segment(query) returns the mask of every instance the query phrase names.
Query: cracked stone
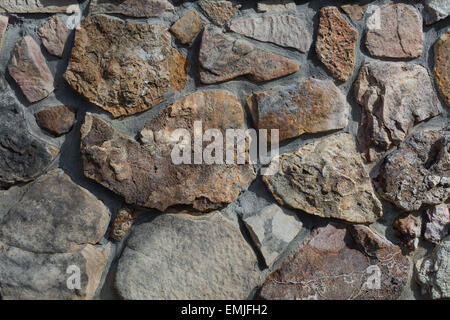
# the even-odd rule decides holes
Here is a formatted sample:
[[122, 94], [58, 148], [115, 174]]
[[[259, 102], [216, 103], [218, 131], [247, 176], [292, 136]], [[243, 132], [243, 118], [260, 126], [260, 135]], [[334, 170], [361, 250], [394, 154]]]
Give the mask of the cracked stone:
[[355, 53], [358, 36], [358, 32], [349, 24], [336, 7], [321, 7], [320, 14], [319, 26], [316, 44], [316, 50], [319, 61], [326, 67], [333, 77], [341, 81], [346, 81], [352, 75], [355, 61]]
[[[97, 291], [110, 251], [110, 247], [101, 248], [97, 243], [101, 240], [106, 230], [109, 218], [108, 210], [101, 201], [86, 190], [76, 185], [61, 169], [55, 169], [36, 181], [24, 195], [19, 202], [8, 211], [0, 222], [0, 294], [5, 299], [92, 299]], [[74, 265], [80, 268], [81, 282], [81, 290], [70, 290], [67, 286], [67, 267]]]
[[372, 162], [381, 158], [385, 152], [405, 139], [416, 124], [436, 116], [440, 113], [437, 104], [438, 100], [430, 77], [426, 68], [420, 65], [401, 62], [384, 62], [379, 61], [363, 64], [354, 87], [356, 101], [364, 108], [358, 134], [359, 151], [367, 162]]
[[307, 30], [302, 20], [296, 17], [289, 15], [283, 15], [281, 16], [266, 16], [240, 19], [232, 22], [229, 29], [232, 31], [260, 41], [274, 43], [281, 46], [294, 48], [302, 52], [308, 52], [312, 42], [312, 36]]
[[382, 6], [376, 9], [367, 22], [366, 46], [370, 54], [375, 57], [396, 58], [413, 58], [420, 57], [422, 53], [423, 42], [422, 19], [417, 9], [412, 6], [401, 3], [390, 3]]
[[433, 243], [438, 243], [446, 236], [450, 233], [450, 205], [445, 204], [441, 204], [431, 208], [426, 211], [426, 215], [428, 219], [425, 230], [424, 237], [427, 240]]
[[434, 47], [435, 59], [435, 65], [434, 70], [435, 80], [440, 93], [446, 105], [450, 108], [450, 43], [450, 28], [446, 33], [442, 35], [440, 39], [437, 42]]
[[48, 19], [38, 30], [37, 32], [41, 39], [43, 44], [49, 53], [53, 55], [58, 57], [62, 57], [67, 39], [68, 38], [69, 30], [66, 26], [57, 16], [52, 16], [54, 17]]
[[170, 30], [177, 38], [182, 44], [186, 44], [192, 42], [192, 41], [202, 29], [204, 25], [204, 23], [200, 15], [195, 10], [191, 10], [173, 24]]
[[39, 46], [31, 36], [26, 36], [19, 39], [16, 43], [12, 52], [8, 67], [9, 72], [12, 78], [15, 80], [30, 103], [36, 102], [42, 100], [50, 95], [54, 90], [54, 79]]
[[150, 222], [141, 224], [134, 227], [119, 261], [115, 284], [119, 294], [125, 299], [166, 299], [170, 300], [187, 299], [201, 300], [220, 299], [245, 299], [249, 297], [252, 291], [260, 283], [256, 257], [252, 249], [242, 235], [239, 229], [226, 220], [219, 212], [215, 212], [201, 218], [183, 214], [175, 214], [160, 215]]
[[263, 1], [259, 1], [257, 5], [257, 11], [260, 12], [278, 13], [292, 11], [296, 11], [296, 5], [294, 1], [290, 0], [265, 0]]
[[6, 32], [8, 25], [9, 18], [6, 16], [4, 16], [0, 15], [0, 51], [2, 48], [3, 42]]
[[[401, 252], [400, 248], [383, 238], [377, 235], [366, 226], [343, 226], [336, 224], [328, 224], [327, 226], [316, 229], [282, 264], [279, 268], [267, 277], [262, 287], [260, 296], [265, 299], [301, 300], [357, 300], [393, 300], [398, 299], [408, 282], [409, 274], [409, 261]], [[379, 283], [377, 278], [379, 274]]]
[[122, 0], [118, 1], [112, 0], [92, 0], [89, 9], [91, 14], [121, 14], [127, 16], [138, 18], [146, 18], [157, 17], [167, 12], [172, 12], [174, 9], [173, 5], [167, 0]]
[[200, 71], [200, 79], [203, 84], [211, 84], [230, 80], [242, 76], [246, 76], [251, 80], [257, 82], [262, 82], [271, 80], [295, 73], [299, 70], [300, 66], [296, 63], [286, 58], [260, 48], [254, 46], [246, 41], [235, 39], [222, 33], [221, 29], [214, 27], [207, 27], [204, 31], [199, 55]]
[[379, 184], [379, 191], [381, 196], [394, 204], [399, 208], [407, 212], [416, 211], [420, 209], [422, 205], [437, 205], [443, 203], [449, 198], [450, 192], [450, 132], [447, 130], [430, 130], [418, 132], [400, 144], [397, 150], [387, 156], [381, 166], [379, 175], [377, 179]]
[[339, 133], [303, 146], [293, 153], [286, 153], [275, 159], [279, 165], [279, 170], [272, 176], [267, 175], [262, 178], [278, 203], [315, 215], [326, 218], [335, 218], [357, 223], [373, 223], [383, 215], [381, 204], [374, 193], [370, 178], [363, 165], [362, 160], [356, 149], [352, 136], [346, 133]]
[[187, 79], [186, 69], [188, 61], [171, 44], [171, 36], [166, 26], [127, 22], [100, 15], [88, 17], [81, 22], [80, 29], [76, 31], [75, 40], [65, 77], [72, 88], [93, 104], [109, 112], [115, 117], [126, 116], [147, 110], [164, 101], [165, 95], [174, 90], [179, 91], [183, 90]]
[[340, 6], [340, 7], [352, 20], [356, 20], [357, 21], [361, 20], [369, 4], [365, 4], [357, 3], [355, 4], [349, 4]]
[[[196, 92], [177, 101], [146, 124], [140, 133], [140, 143], [121, 134], [105, 121], [89, 113], [85, 117], [82, 128], [81, 151], [85, 176], [94, 180], [124, 198], [126, 203], [148, 208], [155, 208], [163, 212], [169, 207], [177, 205], [185, 205], [202, 212], [221, 208], [235, 200], [255, 178], [255, 172], [250, 164], [189, 164], [173, 164], [172, 151], [178, 143], [180, 138], [174, 130], [179, 129], [187, 129], [193, 138], [194, 121], [202, 121], [203, 131], [212, 128], [220, 130], [225, 138], [225, 129], [245, 129], [243, 108], [235, 97], [223, 91], [206, 91]], [[204, 150], [208, 144], [204, 141]], [[184, 147], [191, 144], [191, 140]]]
[[325, 80], [309, 79], [298, 84], [294, 84], [286, 87], [276, 87], [266, 91], [256, 92], [251, 96], [247, 98], [247, 103], [251, 112], [255, 125], [259, 129], [279, 129], [279, 141], [299, 136], [305, 133], [315, 133], [340, 129], [347, 127], [350, 108], [343, 93], [334, 84], [331, 80]]
[[447, 18], [450, 14], [450, 2], [447, 0], [424, 0], [423, 18], [426, 25], [429, 25], [439, 21]]
[[65, 106], [52, 106], [47, 108], [34, 114], [37, 124], [43, 129], [56, 136], [60, 136], [64, 134], [69, 132], [72, 128], [75, 122], [76, 118], [76, 113], [74, 108]]
[[3, 0], [0, 4], [0, 13], [11, 13], [15, 14], [34, 13], [65, 13], [72, 12], [75, 10], [79, 10], [79, 2], [76, 0], [7, 0]]
[[230, 1], [219, 1], [201, 0], [198, 4], [204, 12], [209, 19], [215, 24], [220, 27], [223, 27], [236, 13], [242, 6], [234, 3]]

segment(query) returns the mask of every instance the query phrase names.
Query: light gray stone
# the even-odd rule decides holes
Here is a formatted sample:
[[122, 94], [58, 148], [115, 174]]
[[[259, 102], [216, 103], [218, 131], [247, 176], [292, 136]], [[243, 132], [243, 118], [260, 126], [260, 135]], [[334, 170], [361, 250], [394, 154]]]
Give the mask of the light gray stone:
[[423, 17], [425, 24], [429, 25], [444, 19], [450, 15], [450, 1], [446, 0], [424, 0], [424, 4]]
[[426, 213], [428, 220], [427, 224], [425, 229], [424, 238], [433, 243], [437, 243], [450, 233], [450, 205], [445, 204], [441, 204], [427, 210]]
[[2, 48], [3, 42], [8, 25], [9, 18], [5, 16], [0, 15], [0, 51]]
[[294, 1], [290, 0], [266, 0], [264, 1], [259, 1], [257, 5], [257, 11], [260, 12], [264, 12], [277, 13], [282, 12], [295, 11], [296, 9], [296, 5]]
[[2, 0], [0, 4], [0, 13], [14, 13], [18, 14], [29, 13], [71, 13], [75, 10], [79, 10], [79, 4], [77, 0]]

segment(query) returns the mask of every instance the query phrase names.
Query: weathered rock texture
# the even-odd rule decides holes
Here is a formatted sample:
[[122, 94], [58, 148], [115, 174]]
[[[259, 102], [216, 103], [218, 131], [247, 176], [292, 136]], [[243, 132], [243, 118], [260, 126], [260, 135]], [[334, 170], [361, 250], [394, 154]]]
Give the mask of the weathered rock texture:
[[79, 2], [76, 0], [3, 0], [0, 4], [0, 13], [15, 13], [19, 14], [28, 13], [66, 13], [69, 9], [79, 8]]
[[286, 249], [289, 244], [296, 236], [302, 228], [302, 223], [294, 213], [284, 210], [274, 203], [253, 214], [244, 218], [242, 218], [254, 242], [259, 249], [264, 259], [267, 266], [271, 266], [282, 252]]
[[25, 36], [17, 41], [12, 52], [8, 67], [9, 72], [20, 87], [29, 102], [33, 103], [43, 99], [50, 95], [54, 90], [54, 79], [39, 46], [31, 36]]
[[203, 83], [208, 84], [216, 83], [226, 81], [241, 76], [246, 76], [251, 80], [257, 82], [263, 82], [279, 78], [296, 72], [300, 69], [298, 64], [288, 59], [254, 46], [248, 42], [242, 40], [236, 39], [222, 33], [221, 29], [214, 27], [207, 27], [204, 31], [199, 55], [200, 71], [200, 78]]
[[324, 7], [320, 9], [320, 17], [319, 26], [316, 44], [316, 51], [320, 62], [323, 63], [330, 73], [337, 79], [341, 81], [346, 81], [352, 75], [355, 61], [355, 50], [358, 37], [358, 33], [344, 18], [336, 7]]
[[200, 0], [199, 5], [204, 12], [211, 21], [219, 27], [223, 27], [236, 13], [240, 9], [241, 5], [234, 3], [230, 1], [220, 1]]
[[53, 106], [45, 108], [45, 109], [34, 114], [37, 124], [43, 129], [47, 131], [56, 136], [60, 136], [70, 131], [75, 123], [76, 117], [75, 109], [71, 107], [63, 106]]
[[[244, 129], [244, 116], [242, 107], [235, 97], [223, 91], [207, 91], [194, 93], [177, 101], [145, 125], [141, 133], [141, 144], [127, 137], [115, 130], [106, 122], [91, 114], [87, 113], [81, 130], [82, 134], [81, 149], [85, 175], [125, 198], [126, 203], [164, 211], [173, 205], [188, 205], [199, 211], [208, 211], [219, 208], [234, 201], [256, 176], [252, 165], [224, 164], [173, 164], [172, 151], [180, 138], [174, 131], [178, 129], [187, 129], [194, 138], [193, 121], [202, 121], [203, 130], [214, 129], [220, 130], [225, 138], [225, 129]], [[190, 140], [187, 144], [194, 151]]]
[[29, 182], [43, 173], [56, 157], [59, 152], [57, 148], [50, 145], [36, 138], [29, 133], [19, 102], [17, 100], [9, 90], [5, 84], [0, 80], [0, 103], [1, 107], [0, 118], [0, 188], [4, 188], [16, 184]]
[[232, 22], [229, 29], [235, 32], [260, 41], [274, 43], [281, 46], [294, 48], [302, 52], [308, 52], [312, 42], [312, 37], [306, 28], [302, 20], [292, 15], [283, 15], [281, 16], [266, 16], [240, 19]]
[[428, 295], [433, 299], [450, 299], [450, 236], [447, 236], [440, 245], [437, 246], [431, 255], [423, 260], [422, 263], [418, 263], [418, 272], [417, 279], [422, 288], [423, 293]]
[[130, 230], [136, 218], [136, 210], [126, 207], [119, 209], [115, 218], [113, 222], [110, 237], [118, 241], [122, 240], [126, 236]]
[[431, 242], [436, 243], [440, 242], [442, 239], [450, 233], [450, 205], [445, 204], [441, 204], [427, 210], [426, 214], [428, 221], [426, 225], [424, 236], [425, 239]]
[[386, 300], [399, 298], [402, 291], [408, 281], [409, 273], [409, 262], [398, 247], [377, 235], [366, 226], [350, 226], [346, 227], [330, 224], [314, 231], [309, 238], [284, 261], [280, 268], [267, 277], [261, 291], [261, 296], [266, 299], [295, 299], [340, 300], [355, 299]]
[[3, 44], [3, 40], [5, 36], [6, 31], [8, 26], [8, 21], [9, 21], [8, 17], [0, 15], [0, 51], [2, 48]]
[[164, 95], [172, 89], [180, 91], [185, 87], [187, 61], [171, 44], [171, 36], [166, 26], [138, 23], [131, 23], [99, 15], [86, 18], [81, 23], [81, 27], [76, 33], [74, 46], [65, 77], [68, 82], [75, 90], [92, 103], [109, 112], [115, 117], [124, 116], [144, 111], [163, 101]]
[[279, 171], [272, 176], [266, 176], [262, 178], [279, 204], [306, 211], [304, 212], [322, 217], [342, 219], [350, 222], [363, 223], [374, 222], [383, 215], [381, 205], [374, 193], [369, 175], [365, 170], [360, 156], [357, 152], [352, 138], [347, 132], [327, 137], [302, 147], [294, 153], [287, 153], [279, 156]]
[[380, 189], [380, 194], [387, 200], [391, 202], [404, 211], [416, 211], [423, 205], [436, 205], [444, 202], [449, 198], [450, 192], [450, 132], [446, 130], [438, 131], [431, 130], [418, 132], [400, 144], [397, 150], [387, 156], [381, 166], [378, 178]]
[[359, 19], [360, 21], [363, 16], [368, 6], [369, 5], [365, 4], [356, 3], [354, 4], [349, 4], [340, 6], [341, 9], [352, 19], [358, 21]]
[[52, 16], [54, 17], [48, 19], [38, 30], [37, 34], [38, 33], [41, 39], [43, 44], [49, 53], [53, 55], [58, 57], [62, 57], [67, 39], [69, 33], [69, 29], [66, 26], [57, 16]]
[[408, 249], [413, 250], [417, 249], [419, 241], [419, 238], [421, 234], [421, 221], [417, 218], [412, 215], [407, 215], [405, 216], [400, 216], [395, 220], [393, 225], [394, 229], [404, 244]]
[[296, 5], [294, 1], [290, 0], [266, 0], [262, 1], [259, 1], [257, 5], [257, 11], [260, 12], [265, 12], [276, 13], [281, 12], [296, 11]]
[[397, 145], [407, 137], [414, 125], [439, 114], [437, 104], [438, 100], [426, 68], [419, 65], [401, 62], [384, 62], [378, 61], [364, 64], [354, 85], [356, 101], [364, 108], [358, 134], [358, 140], [359, 150], [366, 161], [371, 162], [377, 160], [391, 147]]
[[435, 65], [434, 70], [435, 80], [440, 93], [446, 105], [450, 108], [450, 28], [447, 33], [443, 34], [436, 44], [434, 48], [435, 54]]
[[446, 0], [424, 0], [424, 7], [423, 16], [425, 24], [429, 25], [444, 19], [450, 15], [450, 2]]
[[89, 8], [91, 14], [121, 14], [127, 16], [141, 18], [146, 18], [155, 17], [160, 15], [166, 12], [170, 12], [174, 10], [173, 5], [169, 1], [165, 0], [119, 0], [121, 1], [113, 0], [92, 0], [90, 4], [90, 10]]
[[115, 281], [115, 285], [120, 295], [126, 299], [245, 299], [259, 283], [259, 275], [257, 269], [256, 256], [237, 228], [216, 212], [205, 217], [199, 218], [181, 214], [175, 215], [160, 215], [151, 222], [134, 227], [120, 260]]
[[[108, 246], [102, 250], [96, 244], [100, 241], [106, 230], [109, 217], [107, 208], [89, 192], [73, 183], [67, 175], [57, 168], [36, 181], [19, 202], [9, 210], [0, 222], [0, 293], [4, 299], [92, 299], [98, 287], [110, 250]], [[79, 268], [81, 273], [81, 288], [77, 290], [70, 290], [67, 286], [67, 279], [71, 275], [66, 273], [69, 266], [75, 266]]]
[[191, 42], [201, 30], [203, 27], [204, 23], [200, 15], [195, 10], [191, 10], [174, 23], [170, 29], [171, 32], [179, 39], [182, 44], [186, 44]]
[[309, 79], [299, 84], [296, 84], [285, 87], [277, 87], [267, 91], [255, 92], [252, 96], [247, 98], [247, 102], [253, 118], [255, 126], [259, 129], [279, 129], [279, 141], [299, 136], [305, 133], [314, 133], [341, 129], [347, 127], [350, 111], [350, 107], [345, 97], [338, 87], [337, 88], [331, 80], [325, 80]]
[[367, 22], [366, 47], [371, 55], [377, 57], [400, 58], [413, 58], [421, 56], [423, 44], [422, 19], [418, 11], [412, 6], [401, 3], [391, 3], [379, 7], [372, 15]]

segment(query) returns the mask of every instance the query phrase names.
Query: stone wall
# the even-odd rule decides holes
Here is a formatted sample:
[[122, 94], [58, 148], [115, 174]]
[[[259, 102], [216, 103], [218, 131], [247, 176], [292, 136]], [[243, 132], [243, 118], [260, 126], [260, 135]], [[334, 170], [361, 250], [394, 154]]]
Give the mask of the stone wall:
[[[450, 297], [449, 212], [450, 168], [449, 7], [446, 1], [212, 1], [121, 0], [7, 1], [0, 2], [0, 188], [0, 296], [4, 299], [291, 299], [437, 299]], [[242, 164], [173, 164], [170, 159], [175, 129], [182, 128], [192, 132], [197, 119], [203, 122], [203, 129], [280, 129], [280, 168], [274, 175], [261, 175], [261, 165]]]

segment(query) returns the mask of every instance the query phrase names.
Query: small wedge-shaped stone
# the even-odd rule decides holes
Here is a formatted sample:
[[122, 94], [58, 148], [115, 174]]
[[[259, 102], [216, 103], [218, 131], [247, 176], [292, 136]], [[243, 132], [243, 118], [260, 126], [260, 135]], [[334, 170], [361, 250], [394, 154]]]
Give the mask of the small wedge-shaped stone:
[[43, 44], [49, 53], [53, 55], [58, 57], [62, 57], [67, 39], [69, 32], [69, 30], [63, 22], [57, 16], [53, 16], [53, 17], [49, 19], [38, 29], [38, 33], [41, 39]]
[[281, 16], [268, 16], [249, 18], [233, 21], [229, 29], [235, 32], [260, 41], [273, 43], [285, 47], [289, 47], [297, 49], [301, 52], [308, 52], [312, 42], [312, 36], [307, 30], [302, 20], [294, 16], [288, 15], [283, 15]]
[[433, 130], [418, 132], [399, 145], [398, 149], [387, 156], [381, 166], [378, 178], [381, 196], [387, 200], [393, 203], [399, 208], [405, 211], [418, 211], [422, 205], [437, 205], [445, 202], [450, 197], [450, 132], [446, 130], [437, 131]]
[[314, 133], [340, 129], [347, 127], [350, 108], [343, 93], [334, 84], [331, 80], [324, 80], [310, 79], [298, 84], [296, 84], [285, 87], [277, 87], [267, 91], [257, 92], [247, 99], [247, 102], [253, 118], [254, 122], [258, 129], [278, 129], [280, 141], [299, 136], [305, 133]]
[[335, 218], [358, 223], [372, 223], [382, 216], [381, 204], [374, 193], [370, 178], [363, 165], [362, 160], [356, 149], [352, 136], [346, 133], [342, 133], [327, 137], [302, 147], [294, 153], [286, 153], [278, 157], [279, 170], [272, 176], [267, 175], [262, 178], [271, 192], [279, 203], [320, 217]]
[[54, 79], [39, 46], [31, 36], [25, 36], [17, 41], [12, 52], [8, 67], [9, 73], [19, 86], [29, 102], [33, 103], [48, 97], [54, 90]]
[[217, 299], [245, 299], [249, 297], [253, 289], [260, 284], [256, 257], [252, 249], [242, 235], [238, 227], [234, 226], [219, 213], [215, 212], [203, 217], [195, 217], [183, 214], [175, 214], [160, 215], [150, 222], [141, 224], [134, 227], [119, 262], [115, 282], [115, 286], [122, 298], [136, 300], [159, 299], [177, 300], [182, 299], [204, 300]]
[[324, 64], [331, 74], [337, 79], [341, 81], [346, 81], [352, 75], [355, 61], [355, 50], [358, 37], [358, 33], [344, 18], [336, 7], [322, 7], [320, 11], [319, 27], [316, 44], [316, 51], [320, 62]]
[[401, 3], [390, 3], [377, 8], [367, 21], [366, 46], [371, 55], [377, 57], [400, 58], [411, 58], [420, 57], [422, 53], [423, 42], [422, 19], [417, 9], [409, 5]]
[[[89, 299], [93, 298], [99, 286], [110, 251], [110, 246], [102, 248], [97, 245], [105, 233], [109, 218], [108, 210], [101, 201], [86, 190], [77, 185], [60, 169], [56, 169], [36, 181], [18, 202], [6, 212], [0, 223], [0, 293], [3, 299]], [[81, 281], [79, 290], [72, 290], [67, 286], [69, 274], [76, 271], [73, 266], [79, 267]]]
[[[243, 108], [235, 97], [223, 91], [208, 91], [194, 93], [177, 101], [145, 125], [140, 134], [141, 144], [125, 136], [114, 129], [105, 121], [89, 113], [85, 117], [81, 132], [82, 136], [81, 151], [85, 175], [125, 198], [126, 203], [164, 211], [169, 207], [176, 205], [188, 205], [199, 211], [209, 211], [220, 208], [234, 201], [239, 195], [255, 179], [255, 172], [250, 164], [199, 164], [174, 164], [172, 153], [180, 138], [174, 131], [178, 129], [186, 129], [194, 137], [194, 121], [202, 121], [203, 130], [218, 129], [225, 138], [225, 129], [244, 129], [244, 117]], [[192, 155], [187, 152], [190, 161]], [[194, 142], [193, 137], [188, 143]]]
[[8, 17], [0, 15], [0, 51], [2, 48], [3, 42], [8, 25], [8, 21], [9, 21]]
[[440, 39], [437, 42], [434, 47], [435, 59], [435, 65], [434, 70], [435, 80], [440, 93], [446, 105], [450, 108], [450, 29], [448, 29], [446, 33], [442, 35]]
[[437, 96], [434, 90], [431, 79], [426, 68], [420, 65], [401, 62], [384, 62], [378, 61], [366, 63], [361, 69], [357, 80], [354, 85], [356, 101], [364, 108], [358, 134], [358, 147], [364, 159], [369, 162], [378, 160], [391, 147], [397, 145], [405, 139], [415, 124], [436, 116], [440, 113], [437, 104]]
[[123, 0], [119, 1], [115, 0], [92, 0], [89, 9], [91, 14], [121, 14], [127, 16], [139, 18], [145, 18], [156, 17], [166, 12], [170, 12], [174, 10], [173, 4], [166, 0]]
[[425, 24], [429, 25], [444, 19], [450, 15], [450, 2], [447, 0], [424, 0], [424, 5], [423, 16]]
[[203, 27], [204, 23], [200, 15], [195, 10], [191, 10], [188, 12], [171, 26], [170, 31], [179, 39], [182, 44], [186, 44], [191, 42], [197, 35]]
[[101, 15], [85, 18], [76, 32], [74, 45], [65, 78], [72, 87], [90, 102], [109, 112], [115, 117], [125, 116], [144, 111], [153, 107], [164, 100], [164, 95], [171, 90], [181, 91], [185, 87], [187, 77], [186, 70], [187, 64], [186, 59], [171, 44], [171, 36], [166, 26], [127, 22]]
[[0, 3], [0, 13], [13, 13], [17, 14], [32, 13], [71, 13], [75, 10], [79, 10], [79, 4], [78, 0], [2, 0]]
[[277, 55], [273, 53], [256, 47], [246, 41], [235, 39], [222, 33], [221, 29], [214, 27], [207, 27], [204, 31], [199, 55], [200, 71], [200, 81], [206, 84], [211, 84], [226, 81], [241, 76], [246, 76], [251, 80], [257, 82], [262, 82], [272, 80], [297, 72], [300, 68], [298, 64], [286, 58]]
[[403, 256], [400, 248], [375, 233], [368, 227], [359, 225], [347, 227], [333, 223], [315, 230], [282, 264], [279, 269], [268, 276], [262, 287], [261, 294], [262, 298], [267, 299], [295, 300], [299, 299], [306, 300], [392, 300], [398, 299], [408, 282], [410, 265], [407, 257]]
[[200, 0], [199, 5], [204, 12], [211, 21], [218, 26], [222, 27], [231, 19], [240, 8], [241, 6], [230, 1]]

